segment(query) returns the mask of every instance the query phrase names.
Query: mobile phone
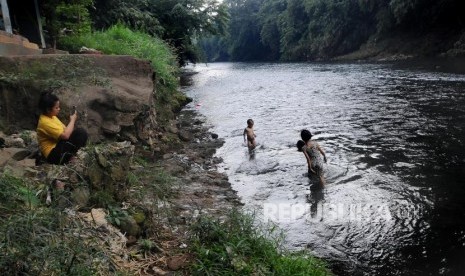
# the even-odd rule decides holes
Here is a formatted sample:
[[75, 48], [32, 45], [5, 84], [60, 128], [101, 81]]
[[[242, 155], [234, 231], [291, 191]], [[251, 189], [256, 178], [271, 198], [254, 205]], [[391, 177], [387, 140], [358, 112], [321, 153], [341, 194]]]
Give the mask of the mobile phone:
[[77, 110], [76, 109], [76, 105], [75, 107], [73, 104], [72, 109], [71, 115], [76, 114]]

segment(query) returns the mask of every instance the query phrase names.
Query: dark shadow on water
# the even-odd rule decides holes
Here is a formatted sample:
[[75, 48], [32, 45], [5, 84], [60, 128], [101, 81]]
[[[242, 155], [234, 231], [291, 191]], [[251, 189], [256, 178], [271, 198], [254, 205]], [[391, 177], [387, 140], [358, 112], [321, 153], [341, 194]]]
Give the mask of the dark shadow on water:
[[309, 177], [309, 182], [310, 194], [307, 195], [307, 201], [310, 205], [310, 214], [312, 218], [316, 217], [318, 210], [318, 204], [323, 201], [324, 201], [324, 186], [320, 185], [318, 181], [315, 182], [315, 181], [310, 178]]
[[248, 154], [249, 152], [249, 159], [250, 161], [255, 160], [256, 154], [256, 149], [249, 149]]

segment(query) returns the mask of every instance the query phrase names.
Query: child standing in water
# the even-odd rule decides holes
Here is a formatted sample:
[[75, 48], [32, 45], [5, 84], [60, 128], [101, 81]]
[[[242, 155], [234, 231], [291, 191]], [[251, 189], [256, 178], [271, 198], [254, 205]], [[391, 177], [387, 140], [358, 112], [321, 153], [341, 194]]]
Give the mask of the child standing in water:
[[301, 136], [302, 140], [297, 141], [297, 146], [298, 150], [303, 152], [307, 160], [308, 169], [309, 177], [312, 175], [316, 175], [319, 179], [320, 185], [324, 186], [325, 182], [323, 174], [323, 163], [321, 159], [321, 156], [326, 164], [327, 159], [325, 154], [323, 150], [316, 141], [311, 140], [312, 136], [311, 132], [305, 129], [301, 131]]
[[244, 138], [244, 143], [248, 143], [247, 144], [249, 151], [253, 151], [254, 150], [256, 146], [256, 142], [255, 138], [256, 136], [253, 129], [254, 123], [255, 122], [251, 119], [248, 119], [247, 122], [247, 126], [244, 130], [243, 134]]

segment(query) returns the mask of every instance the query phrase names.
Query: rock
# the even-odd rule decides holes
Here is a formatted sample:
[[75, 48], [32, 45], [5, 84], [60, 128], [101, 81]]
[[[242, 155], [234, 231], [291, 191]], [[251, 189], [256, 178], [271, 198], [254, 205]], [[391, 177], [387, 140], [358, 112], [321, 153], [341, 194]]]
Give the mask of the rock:
[[154, 266], [153, 265], [152, 270], [155, 276], [156, 275], [163, 276], [168, 275], [172, 275], [170, 274], [166, 271], [165, 271], [158, 267]]
[[146, 219], [145, 214], [142, 212], [137, 212], [132, 215], [134, 219], [137, 222], [135, 223], [142, 224]]
[[218, 134], [212, 133], [211, 136], [213, 139], [217, 139], [219, 137]]
[[104, 191], [120, 199], [124, 198], [124, 197], [127, 192], [127, 178], [135, 148], [128, 140], [124, 142], [116, 142], [95, 147], [93, 153], [86, 158], [85, 165], [88, 168], [85, 173], [87, 174], [93, 189], [96, 191]]
[[73, 203], [78, 206], [80, 207], [84, 207], [87, 206], [88, 202], [89, 202], [90, 194], [89, 190], [85, 187], [77, 187], [72, 191], [71, 196], [72, 200], [73, 198]]
[[140, 235], [141, 230], [135, 219], [131, 216], [126, 216], [122, 218], [120, 218], [120, 223], [119, 227], [121, 231], [121, 232], [126, 233], [127, 236], [132, 236], [136, 237]]
[[121, 126], [115, 123], [109, 122], [105, 122], [103, 123], [102, 123], [101, 127], [104, 133], [114, 135], [118, 134], [121, 130]]
[[175, 175], [177, 175], [185, 172], [186, 170], [182, 165], [177, 162], [175, 161], [177, 160], [169, 159], [171, 160], [167, 160], [163, 163], [163, 167], [166, 172]]
[[162, 156], [162, 158], [165, 160], [170, 159], [174, 156], [173, 155], [172, 153], [167, 153]]
[[182, 131], [179, 131], [178, 136], [182, 141], [187, 142], [191, 141], [193, 138], [192, 134], [184, 130], [180, 130]]
[[0, 148], [6, 147], [5, 146], [5, 139], [2, 137], [0, 137]]
[[88, 54], [101, 55], [104, 54], [100, 51], [92, 48], [88, 48], [84, 46], [82, 46], [79, 51], [80, 54]]
[[167, 127], [167, 131], [173, 134], [178, 134], [179, 131], [176, 125], [176, 122], [174, 121], [170, 121]]
[[105, 209], [98, 208], [100, 209], [92, 209], [91, 212], [92, 217], [97, 226], [108, 226], [108, 222], [106, 219], [106, 213]]
[[139, 143], [138, 142], [138, 141], [137, 137], [133, 134], [129, 132], [125, 131], [123, 132], [122, 132], [121, 136], [125, 139], [129, 141], [133, 144]]
[[21, 132], [19, 136], [20, 137], [23, 139], [26, 146], [37, 146], [38, 144], [36, 131], [29, 130], [25, 130]]
[[21, 148], [2, 148], [4, 149], [0, 149], [0, 167], [2, 167], [10, 160], [12, 160], [12, 157], [16, 154], [17, 154], [25, 150]]
[[24, 159], [32, 154], [29, 150], [24, 149], [20, 151], [19, 151], [12, 156], [11, 158], [17, 161], [19, 161]]
[[189, 256], [186, 254], [182, 255], [179, 255], [168, 258], [167, 263], [168, 268], [171, 270], [176, 271], [187, 266], [189, 263]]
[[19, 137], [11, 136], [5, 138], [5, 146], [8, 147], [23, 148], [25, 147], [25, 143], [23, 139]]

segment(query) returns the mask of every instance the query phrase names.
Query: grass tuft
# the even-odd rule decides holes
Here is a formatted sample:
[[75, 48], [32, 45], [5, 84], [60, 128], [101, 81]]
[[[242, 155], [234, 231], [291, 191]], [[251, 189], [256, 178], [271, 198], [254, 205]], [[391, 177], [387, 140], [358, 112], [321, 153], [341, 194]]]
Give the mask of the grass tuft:
[[192, 252], [197, 257], [191, 268], [191, 274], [196, 275], [290, 275], [330, 275], [324, 262], [309, 255], [305, 252], [289, 252], [282, 249], [279, 236], [274, 229], [266, 229], [255, 224], [252, 216], [232, 211], [224, 221], [205, 217], [200, 217], [192, 227]]

